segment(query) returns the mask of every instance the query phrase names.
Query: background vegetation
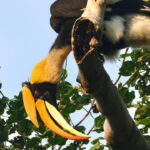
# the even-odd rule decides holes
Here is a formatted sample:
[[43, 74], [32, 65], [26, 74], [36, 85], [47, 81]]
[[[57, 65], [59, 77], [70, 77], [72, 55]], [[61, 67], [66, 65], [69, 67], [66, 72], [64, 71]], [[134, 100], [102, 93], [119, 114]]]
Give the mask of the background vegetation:
[[[12, 99], [10, 99], [1, 91], [2, 83], [0, 83], [0, 95], [1, 93], [0, 102], [0, 150], [12, 150], [16, 149], [20, 150], [24, 149], [31, 150], [45, 150], [49, 148], [51, 149], [66, 150], [81, 150], [86, 149], [86, 146], [90, 143], [92, 144], [90, 150], [102, 150], [106, 148], [111, 149], [109, 146], [104, 144], [103, 140], [104, 140], [103, 134], [103, 124], [105, 117], [97, 111], [94, 98], [90, 95], [85, 93], [81, 86], [73, 87], [70, 82], [65, 81], [67, 74], [66, 68], [62, 73], [61, 79], [58, 85], [57, 96], [59, 110], [66, 119], [71, 124], [79, 131], [84, 132], [87, 126], [91, 126], [89, 131], [85, 134], [89, 134], [92, 132], [96, 133], [99, 137], [91, 141], [88, 140], [84, 141], [72, 141], [67, 144], [67, 140], [55, 134], [45, 127], [36, 128], [30, 121], [27, 116], [24, 109], [21, 92], [16, 96]], [[122, 61], [122, 65], [120, 69], [118, 78], [114, 84], [116, 85], [122, 97], [128, 108], [134, 108], [136, 109], [134, 118], [136, 123], [146, 140], [150, 143], [150, 134], [148, 134], [150, 131], [150, 76], [150, 51], [147, 49], [137, 49], [130, 53], [126, 53], [121, 55]], [[80, 119], [77, 125], [73, 125], [70, 117], [70, 114], [77, 112], [75, 111], [85, 109], [87, 113], [81, 121]], [[98, 117], [93, 117], [94, 125], [89, 123], [86, 127], [80, 124], [84, 121], [88, 115], [95, 116], [96, 113]], [[123, 83], [120, 82], [120, 77], [125, 76], [127, 80]], [[9, 138], [14, 133], [18, 134], [12, 139]], [[90, 105], [90, 109], [86, 110], [84, 106]]]

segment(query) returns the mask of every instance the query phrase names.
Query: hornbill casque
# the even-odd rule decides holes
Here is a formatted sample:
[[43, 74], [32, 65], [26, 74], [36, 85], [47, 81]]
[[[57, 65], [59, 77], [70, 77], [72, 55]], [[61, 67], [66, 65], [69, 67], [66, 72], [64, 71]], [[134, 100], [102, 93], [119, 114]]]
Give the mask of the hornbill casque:
[[[58, 34], [56, 39], [47, 56], [36, 64], [33, 70], [31, 75], [30, 82], [24, 82], [22, 88], [24, 106], [28, 116], [36, 127], [40, 126], [39, 120], [42, 120], [47, 127], [61, 136], [69, 139], [78, 140], [82, 140], [90, 138], [90, 136], [81, 133], [72, 128], [64, 119], [59, 112], [57, 107], [56, 96], [57, 84], [60, 78], [61, 72], [63, 65], [64, 61], [70, 52], [71, 50], [71, 33], [73, 25], [76, 19], [83, 15], [91, 15], [94, 3], [96, 3], [100, 0], [56, 0], [51, 6], [51, 15], [50, 22], [51, 26]], [[111, 57], [115, 55], [117, 51], [123, 48], [128, 47], [150, 47], [150, 2], [145, 2], [141, 0], [106, 0], [106, 8], [104, 18], [104, 26], [102, 39], [102, 44], [98, 51], [106, 56]]]

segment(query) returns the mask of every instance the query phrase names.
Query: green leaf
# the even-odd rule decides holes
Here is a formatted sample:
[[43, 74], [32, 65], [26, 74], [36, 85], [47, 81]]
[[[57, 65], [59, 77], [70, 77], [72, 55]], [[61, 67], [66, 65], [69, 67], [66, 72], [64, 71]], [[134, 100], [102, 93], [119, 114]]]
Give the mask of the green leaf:
[[5, 121], [3, 120], [5, 119], [0, 118], [0, 142], [3, 142], [8, 140], [8, 129]]
[[131, 53], [127, 53], [126, 54], [122, 54], [121, 53], [120, 58], [125, 58], [131, 56]]
[[75, 126], [74, 128], [80, 132], [85, 133], [86, 128], [83, 126]]
[[95, 104], [92, 109], [93, 111], [93, 113], [99, 113], [99, 112], [96, 107], [96, 104]]
[[97, 143], [99, 143], [100, 145], [99, 138], [98, 138], [93, 140], [90, 142], [94, 145]]
[[64, 138], [58, 135], [56, 135], [54, 141], [53, 145], [54, 143], [54, 145], [58, 145], [62, 146], [66, 144], [67, 139]]
[[123, 87], [123, 89], [122, 87], [120, 91], [119, 91], [121, 96], [126, 104], [128, 104], [132, 102], [134, 100], [135, 96], [135, 92], [133, 91], [129, 92], [129, 88]]
[[68, 74], [66, 69], [62, 69], [61, 78], [61, 80], [65, 80], [67, 78]]
[[11, 140], [11, 142], [17, 150], [18, 147], [19, 149], [23, 149], [24, 147], [25, 144], [26, 146], [25, 139], [21, 136], [16, 136], [16, 138], [15, 136], [13, 140]]
[[5, 147], [4, 142], [0, 142], [0, 149], [5, 150]]
[[41, 139], [37, 137], [32, 137], [34, 138], [29, 139], [27, 143], [28, 150], [29, 149], [36, 149], [34, 148], [39, 149], [40, 149], [40, 147]]
[[94, 121], [95, 125], [96, 128], [101, 130], [102, 133], [103, 129], [103, 125], [105, 118], [105, 116], [103, 115], [99, 115], [101, 116], [96, 117]]
[[10, 115], [9, 119], [7, 121], [9, 124], [17, 122], [22, 120], [26, 118], [27, 117], [27, 113], [26, 115], [24, 107], [22, 97], [21, 91], [18, 96], [16, 96], [11, 100], [9, 101], [8, 106], [9, 106], [7, 112], [8, 115]]
[[131, 76], [130, 77], [128, 80], [127, 84], [128, 86], [132, 86], [132, 87], [136, 85], [137, 80], [138, 80], [140, 75], [139, 74], [138, 70], [137, 72], [136, 72]]
[[89, 104], [91, 99], [92, 99], [92, 96], [89, 94], [85, 94], [81, 97], [80, 102], [80, 103], [84, 105], [88, 105]]
[[95, 146], [94, 144], [94, 146], [89, 149], [91, 150], [103, 150], [101, 146], [101, 145], [96, 144]]
[[143, 106], [140, 105], [137, 109], [135, 113], [135, 118], [134, 116], [135, 120], [139, 120], [138, 121], [148, 117], [150, 118], [150, 103], [146, 104], [148, 105], [141, 105]]
[[2, 115], [3, 114], [7, 104], [8, 100], [8, 98], [7, 97], [3, 97], [1, 98], [0, 99], [0, 115]]
[[146, 95], [145, 94], [142, 98], [142, 103], [148, 104], [147, 103], [149, 99], [150, 98]]
[[119, 72], [120, 70], [119, 74], [123, 76], [129, 76], [134, 72], [135, 68], [135, 63], [132, 61], [128, 61], [124, 62], [124, 63], [120, 69]]
[[150, 118], [146, 118], [142, 119], [138, 121], [136, 121], [136, 125], [141, 125], [139, 124], [146, 125], [150, 125]]
[[149, 135], [145, 135], [144, 137], [146, 140], [149, 145], [150, 143], [150, 136]]
[[75, 143], [71, 143], [70, 145], [63, 149], [64, 150], [77, 150], [79, 146], [80, 145], [76, 143], [78, 142], [73, 142]]
[[18, 122], [17, 126], [17, 130], [20, 135], [27, 136], [31, 135], [31, 134], [33, 130], [33, 125], [30, 120], [25, 119], [23, 120]]

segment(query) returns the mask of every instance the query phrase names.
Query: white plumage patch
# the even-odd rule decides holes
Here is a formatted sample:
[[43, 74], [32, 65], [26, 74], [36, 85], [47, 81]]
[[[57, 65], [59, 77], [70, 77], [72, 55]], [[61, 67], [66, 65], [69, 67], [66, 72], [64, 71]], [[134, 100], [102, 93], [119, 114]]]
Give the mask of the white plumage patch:
[[150, 17], [144, 16], [145, 15], [140, 15], [132, 14], [134, 15], [130, 15], [126, 16], [127, 23], [127, 27], [125, 37], [124, 37], [128, 45], [132, 46], [133, 47], [150, 47]]
[[82, 15], [82, 17], [85, 17], [92, 21], [93, 23], [98, 24], [99, 24], [100, 20], [101, 20], [100, 15], [102, 10], [100, 10], [104, 8], [100, 6], [104, 5], [102, 4], [105, 2], [101, 0], [88, 0], [87, 3], [85, 10]]
[[125, 21], [124, 18], [123, 18], [119, 16], [116, 16], [112, 17], [110, 21], [105, 21], [104, 24], [105, 29], [104, 33], [107, 38], [111, 41], [113, 42], [111, 43], [116, 43], [118, 40], [124, 36], [124, 29], [125, 31], [124, 22]]
[[107, 4], [113, 4], [118, 2], [122, 0], [88, 0], [87, 3], [85, 10], [82, 15], [82, 17], [85, 17], [92, 21], [93, 23], [100, 24], [101, 18], [100, 14], [105, 10], [102, 9], [106, 9], [106, 11], [111, 11], [111, 9], [109, 8], [104, 8], [106, 7], [103, 5], [105, 1], [107, 6]]

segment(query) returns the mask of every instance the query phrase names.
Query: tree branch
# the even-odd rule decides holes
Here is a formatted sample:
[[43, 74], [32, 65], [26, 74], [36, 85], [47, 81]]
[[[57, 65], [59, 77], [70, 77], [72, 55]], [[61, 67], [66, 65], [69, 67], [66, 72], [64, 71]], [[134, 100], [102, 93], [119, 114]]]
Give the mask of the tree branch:
[[79, 126], [87, 117], [90, 113], [93, 107], [95, 100], [94, 98], [92, 102], [91, 101], [91, 106], [89, 110], [85, 116], [74, 126]]
[[[89, 7], [96, 7], [91, 9], [92, 10], [98, 9], [99, 14], [93, 14], [95, 15], [99, 15], [94, 18], [101, 18], [99, 19], [93, 19], [93, 15], [90, 15], [86, 12], [75, 22], [72, 33], [72, 47], [75, 58], [79, 68], [80, 77], [81, 79], [81, 83], [85, 91], [92, 94], [96, 98], [98, 107], [101, 108], [102, 113], [107, 117], [104, 124], [104, 131], [105, 137], [107, 141], [111, 146], [115, 150], [148, 150], [150, 149], [143, 138], [129, 114], [127, 109], [119, 93], [116, 88], [113, 84], [109, 76], [105, 70], [103, 66], [103, 57], [99, 54], [98, 49], [99, 45], [101, 45], [100, 39], [102, 34], [102, 25], [104, 13], [104, 7], [103, 0], [98, 0], [96, 1], [92, 0], [88, 0], [94, 4]], [[96, 13], [91, 11], [90, 11], [90, 13]]]
[[[118, 83], [121, 77], [121, 75], [119, 75], [114, 84], [115, 85]], [[130, 48], [126, 48], [125, 54], [127, 54], [127, 53], [129, 49]], [[125, 58], [124, 58], [121, 64], [123, 65], [125, 61]]]
[[2, 91], [0, 89], [0, 94], [1, 94], [3, 98], [4, 96], [4, 95]]

